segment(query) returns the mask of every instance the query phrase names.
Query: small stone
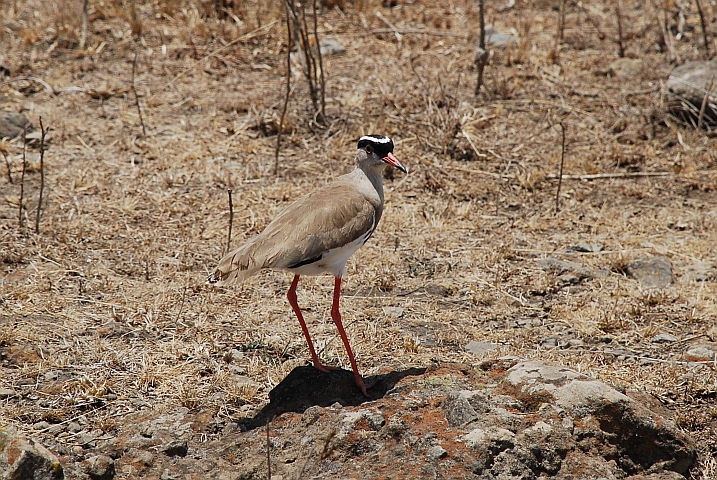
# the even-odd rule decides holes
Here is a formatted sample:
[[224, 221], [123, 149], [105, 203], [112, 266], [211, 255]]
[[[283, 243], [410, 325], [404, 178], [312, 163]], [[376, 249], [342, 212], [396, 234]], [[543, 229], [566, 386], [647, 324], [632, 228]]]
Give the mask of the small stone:
[[303, 412], [302, 417], [302, 423], [307, 426], [314, 424], [321, 416], [322, 407], [318, 406], [319, 405], [315, 405], [308, 408]]
[[106, 455], [98, 455], [87, 458], [83, 463], [86, 471], [92, 480], [111, 480], [115, 475], [115, 467], [114, 460], [110, 457]]
[[664, 333], [662, 333], [652, 337], [651, 340], [652, 343], [673, 343], [679, 341], [678, 338], [672, 335]]
[[28, 118], [19, 113], [13, 112], [9, 112], [1, 115], [0, 118], [0, 139], [5, 138], [12, 139], [22, 134], [22, 133], [25, 128], [28, 132], [34, 129], [33, 125]]
[[375, 431], [379, 431], [385, 424], [385, 420], [383, 416], [377, 413], [369, 413], [364, 416], [366, 420], [367, 424], [371, 429]]
[[482, 356], [497, 348], [498, 348], [498, 344], [486, 342], [472, 340], [464, 346], [464, 350], [469, 353], [479, 356]]
[[392, 435], [397, 437], [402, 435], [408, 430], [409, 426], [407, 422], [398, 414], [394, 414], [389, 420], [387, 427], [388, 432]]
[[178, 480], [179, 477], [172, 474], [169, 469], [164, 469], [164, 470], [161, 476], [160, 475], [160, 480]]
[[178, 439], [172, 441], [166, 445], [163, 451], [166, 455], [171, 456], [179, 456], [183, 457], [187, 455], [188, 449], [188, 445], [187, 440], [182, 439]]
[[664, 288], [672, 283], [672, 265], [669, 259], [662, 257], [653, 257], [640, 259], [633, 262], [628, 265], [626, 270], [628, 275], [637, 280], [644, 286], [652, 288]]
[[46, 421], [43, 421], [33, 424], [33, 429], [38, 430], [44, 430], [48, 429], [51, 425]]
[[624, 78], [634, 78], [639, 76], [643, 68], [643, 62], [641, 59], [619, 58], [612, 62], [609, 66], [609, 73], [614, 76]]
[[0, 388], [0, 399], [6, 399], [15, 395], [15, 393], [13, 390], [6, 388]]
[[538, 260], [538, 266], [543, 269], [557, 274], [561, 274], [565, 272], [574, 271], [582, 269], [582, 265], [577, 263], [573, 262], [564, 261], [549, 257]]
[[67, 431], [71, 432], [72, 433], [78, 433], [82, 431], [83, 427], [78, 423], [74, 421], [70, 422], [67, 426]]
[[448, 421], [449, 426], [454, 427], [463, 426], [472, 422], [478, 418], [478, 414], [469, 401], [475, 392], [468, 390], [454, 390], [447, 395], [442, 405], [445, 416]]
[[[717, 121], [717, 112], [713, 107], [716, 97], [715, 92], [712, 88], [717, 77], [717, 60], [707, 61], [698, 61], [689, 61], [675, 68], [665, 83], [663, 91], [664, 103], [670, 112], [678, 118], [683, 120], [686, 124], [696, 126], [698, 122], [698, 111], [703, 120], [702, 124], [707, 127], [714, 126]], [[709, 102], [705, 102], [705, 96], [707, 92], [711, 92]], [[700, 108], [704, 101], [705, 105], [704, 111]]]
[[577, 243], [579, 244], [568, 247], [567, 251], [570, 252], [593, 253], [599, 252], [603, 250], [603, 246], [601, 244], [593, 243]]
[[566, 342], [565, 347], [568, 348], [577, 348], [585, 346], [583, 340], [579, 339], [571, 339]]
[[234, 348], [224, 354], [223, 358], [225, 362], [230, 363], [233, 361], [236, 361], [243, 358], [244, 357], [244, 353], [239, 350], [235, 348]]
[[151, 438], [154, 434], [154, 432], [151, 426], [147, 425], [142, 425], [139, 432], [141, 436], [147, 438]]
[[693, 347], [687, 350], [685, 354], [685, 359], [690, 362], [709, 362], [714, 361], [717, 357], [717, 345], [702, 344]]
[[337, 55], [342, 54], [346, 52], [346, 48], [342, 44], [335, 40], [331, 39], [324, 39], [319, 42], [320, 51], [322, 55]]
[[443, 458], [447, 456], [447, 452], [444, 448], [439, 445], [434, 446], [429, 448], [426, 457], [426, 461], [435, 461], [439, 459]]
[[543, 340], [541, 343], [542, 346], [548, 348], [553, 348], [558, 346], [558, 339], [554, 337], [550, 337]]
[[403, 315], [404, 311], [404, 307], [398, 307], [386, 306], [388, 307], [383, 307], [383, 311], [385, 315], [395, 318], [399, 318]]

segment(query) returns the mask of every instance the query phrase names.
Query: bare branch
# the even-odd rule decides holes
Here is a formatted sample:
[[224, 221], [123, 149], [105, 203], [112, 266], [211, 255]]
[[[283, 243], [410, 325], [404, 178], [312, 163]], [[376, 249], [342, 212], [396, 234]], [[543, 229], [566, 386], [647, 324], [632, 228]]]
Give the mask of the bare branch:
[[479, 45], [476, 51], [474, 59], [477, 69], [477, 81], [474, 95], [477, 97], [483, 82], [483, 77], [484, 69], [487, 64], [489, 56], [486, 50], [485, 39], [484, 3], [484, 0], [478, 0], [479, 12], [479, 26], [480, 30], [479, 37]]
[[41, 130], [40, 155], [40, 184], [38, 205], [37, 207], [35, 223], [35, 233], [39, 235], [39, 230], [44, 190], [45, 180], [44, 163], [45, 141], [47, 130], [44, 128], [41, 116], [39, 118], [39, 122]]
[[565, 151], [565, 132], [566, 128], [562, 120], [559, 124], [561, 128], [562, 137], [561, 148], [561, 157], [559, 171], [558, 184], [556, 192], [555, 203], [555, 214], [559, 213], [560, 201], [560, 192], [562, 183], [564, 163]]
[[146, 135], [146, 130], [140, 105], [137, 92], [135, 85], [135, 79], [136, 67], [138, 55], [135, 52], [132, 68], [131, 86], [135, 99], [135, 103], [138, 113], [140, 122], [142, 129], [143, 135], [147, 136]]

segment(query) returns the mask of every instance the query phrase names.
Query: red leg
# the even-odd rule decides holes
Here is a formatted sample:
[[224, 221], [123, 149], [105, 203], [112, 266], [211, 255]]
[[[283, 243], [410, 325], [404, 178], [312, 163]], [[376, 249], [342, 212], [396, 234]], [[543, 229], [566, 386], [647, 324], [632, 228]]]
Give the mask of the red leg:
[[361, 390], [364, 395], [368, 397], [367, 389], [374, 385], [372, 384], [366, 385], [358, 370], [356, 362], [353, 354], [345, 331], [343, 327], [339, 307], [341, 283], [341, 277], [335, 277], [335, 281], [333, 299], [331, 314], [333, 320], [338, 330], [349, 358], [354, 375], [356, 384]]
[[297, 300], [296, 290], [300, 276], [297, 274], [294, 278], [290, 287], [287, 293], [287, 297], [291, 306], [297, 317], [308, 344], [314, 367], [321, 371], [326, 373], [330, 372], [330, 368], [326, 367], [321, 363], [313, 345], [312, 341]]

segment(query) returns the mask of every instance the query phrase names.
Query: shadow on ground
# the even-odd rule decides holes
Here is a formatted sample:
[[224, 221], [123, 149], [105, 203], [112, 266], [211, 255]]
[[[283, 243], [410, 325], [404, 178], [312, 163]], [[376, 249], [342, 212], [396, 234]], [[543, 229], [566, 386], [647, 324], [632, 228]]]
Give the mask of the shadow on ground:
[[404, 370], [366, 378], [367, 383], [376, 382], [368, 391], [370, 398], [365, 397], [355, 384], [352, 371], [340, 369], [329, 373], [324, 373], [310, 366], [301, 366], [292, 370], [269, 394], [270, 402], [252, 418], [240, 419], [238, 423], [242, 431], [251, 430], [262, 426], [275, 417], [286, 412], [293, 412], [302, 413], [308, 408], [315, 405], [326, 407], [337, 402], [344, 406], [355, 406], [384, 397], [400, 380], [408, 376], [415, 376], [424, 374], [427, 369], [414, 367]]

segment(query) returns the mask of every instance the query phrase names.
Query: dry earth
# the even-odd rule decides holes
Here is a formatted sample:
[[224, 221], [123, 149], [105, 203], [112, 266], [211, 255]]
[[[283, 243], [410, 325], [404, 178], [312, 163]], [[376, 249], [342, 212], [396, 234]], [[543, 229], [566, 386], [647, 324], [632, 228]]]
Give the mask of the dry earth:
[[[327, 127], [313, 123], [306, 83], [295, 76], [278, 171], [274, 175], [274, 150], [285, 85], [287, 43], [280, 1], [225, 2], [231, 15], [219, 20], [210, 2], [173, 0], [164, 2], [90, 1], [87, 45], [79, 49], [81, 2], [0, 1], [0, 63], [11, 75], [0, 79], [0, 111], [23, 113], [39, 128], [39, 118], [51, 132], [44, 158], [45, 192], [39, 235], [34, 230], [40, 176], [38, 141], [27, 146], [22, 227], [18, 225], [23, 141], [5, 141], [1, 146], [10, 166], [13, 184], [0, 163], [0, 420], [28, 435], [47, 435], [53, 425], [84, 421], [87, 429], [112, 436], [129, 416], [148, 409], [169, 413], [183, 406], [225, 424], [254, 415], [273, 387], [309, 358], [305, 342], [284, 297], [291, 276], [268, 271], [231, 290], [207, 288], [203, 280], [225, 250], [229, 217], [227, 189], [234, 191], [233, 246], [261, 230], [289, 201], [351, 169], [356, 138], [369, 132], [391, 135], [409, 175], [394, 173], [386, 179], [387, 210], [375, 236], [351, 261], [344, 284], [343, 315], [361, 370], [367, 375], [452, 362], [471, 364], [506, 355], [559, 362], [611, 385], [639, 390], [658, 399], [695, 440], [700, 462], [691, 472], [694, 479], [717, 478], [717, 368], [713, 359], [685, 355], [688, 350], [717, 343], [717, 164], [715, 135], [690, 129], [665, 113], [659, 88], [676, 64], [705, 56], [697, 9], [692, 2], [667, 2], [665, 10], [634, 0], [620, 2], [625, 55], [642, 63], [619, 64], [614, 2], [566, 2], [564, 39], [556, 52], [557, 2], [519, 2], [503, 11], [491, 2], [485, 16], [497, 31], [516, 35], [514, 42], [494, 47], [482, 92], [474, 99], [478, 11], [474, 1], [347, 2], [343, 9], [320, 7], [318, 35], [344, 44], [345, 54], [325, 57]], [[346, 367], [348, 363], [328, 312], [332, 283], [329, 278], [304, 278], [298, 296], [323, 359]], [[650, 288], [629, 274], [631, 262], [656, 256], [670, 260], [673, 281], [666, 288]], [[75, 433], [64, 431], [57, 438], [75, 462], [84, 458]], [[717, 38], [717, 1], [701, 0], [711, 39]], [[556, 213], [557, 174], [561, 156], [561, 121], [565, 129], [564, 174]], [[464, 348], [471, 339], [498, 347], [475, 355]], [[580, 268], [565, 267], [545, 258], [578, 263]], [[135, 86], [146, 134], [137, 115]], [[594, 180], [578, 175], [610, 174]]]

